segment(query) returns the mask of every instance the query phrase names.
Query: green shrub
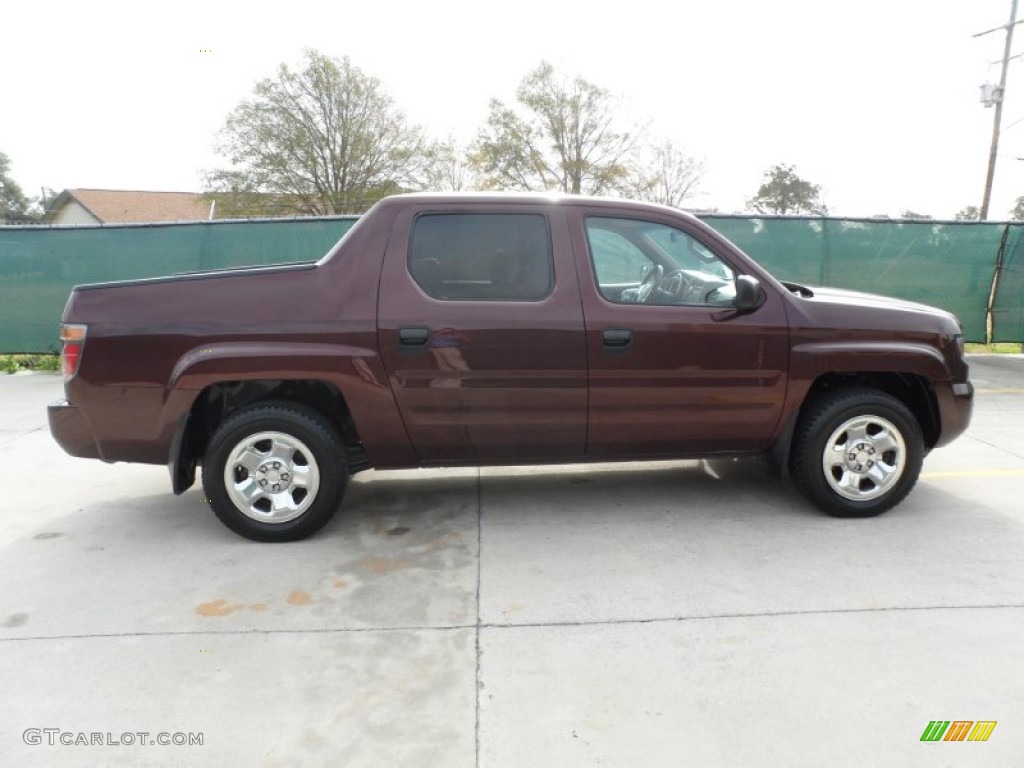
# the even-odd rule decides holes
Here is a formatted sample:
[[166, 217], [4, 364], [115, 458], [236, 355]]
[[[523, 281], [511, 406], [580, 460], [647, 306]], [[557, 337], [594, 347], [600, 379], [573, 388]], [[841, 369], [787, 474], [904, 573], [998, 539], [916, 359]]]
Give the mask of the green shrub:
[[26, 355], [0, 355], [0, 373], [10, 374], [22, 370], [56, 372], [60, 371], [60, 359], [58, 355], [42, 354], [30, 354]]
[[61, 364], [59, 355], [46, 354], [31, 355], [25, 366], [32, 370], [50, 372], [59, 372]]
[[1024, 345], [1017, 343], [995, 343], [991, 344], [971, 343], [967, 343], [965, 346], [967, 353], [990, 353], [1011, 354], [1024, 352]]

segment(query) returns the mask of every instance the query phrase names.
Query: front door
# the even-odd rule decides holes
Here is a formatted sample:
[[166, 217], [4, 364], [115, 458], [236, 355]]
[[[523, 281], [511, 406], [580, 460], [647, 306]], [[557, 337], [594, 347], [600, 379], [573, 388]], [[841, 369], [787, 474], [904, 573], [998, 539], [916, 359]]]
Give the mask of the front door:
[[592, 210], [572, 208], [570, 223], [579, 259], [590, 366], [590, 388], [588, 454], [597, 457], [675, 456], [764, 449], [769, 444], [781, 416], [787, 380], [788, 330], [782, 299], [770, 289], [764, 304], [754, 311], [740, 313], [733, 309], [736, 276], [743, 267], [742, 261], [719, 243], [709, 242], [699, 225], [655, 212], [638, 216], [636, 212], [604, 207]]
[[473, 211], [408, 209], [398, 216], [386, 249], [378, 301], [378, 343], [391, 386], [413, 446], [422, 463], [527, 462], [582, 457], [586, 445], [587, 375], [582, 310], [567, 225], [561, 209], [532, 204], [473, 206]]

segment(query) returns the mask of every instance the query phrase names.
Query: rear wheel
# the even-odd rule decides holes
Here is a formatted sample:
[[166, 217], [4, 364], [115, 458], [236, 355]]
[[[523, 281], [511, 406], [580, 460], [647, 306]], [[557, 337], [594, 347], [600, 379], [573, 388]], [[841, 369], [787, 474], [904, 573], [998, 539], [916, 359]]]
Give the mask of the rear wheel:
[[348, 479], [344, 448], [336, 430], [321, 414], [302, 405], [278, 401], [254, 404], [237, 412], [221, 423], [211, 438], [204, 461], [202, 485], [217, 517], [236, 533], [257, 541], [291, 541], [305, 538], [323, 527], [335, 514]]
[[863, 517], [877, 515], [897, 505], [912, 489], [920, 473], [924, 452], [922, 431], [915, 417], [903, 403], [884, 392], [862, 388], [850, 388], [825, 394], [808, 405], [798, 424], [791, 455], [791, 473], [798, 490], [811, 502], [827, 513], [842, 517]]

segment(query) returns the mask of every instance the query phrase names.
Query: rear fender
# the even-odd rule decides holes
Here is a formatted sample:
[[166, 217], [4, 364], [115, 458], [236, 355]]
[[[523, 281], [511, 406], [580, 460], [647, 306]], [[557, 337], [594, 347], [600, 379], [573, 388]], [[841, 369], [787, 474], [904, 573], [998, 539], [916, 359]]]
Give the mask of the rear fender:
[[374, 348], [337, 344], [288, 342], [218, 342], [193, 348], [181, 356], [173, 368], [167, 388], [167, 403], [187, 401], [189, 406], [183, 412], [176, 408], [170, 418], [177, 422], [168, 460], [174, 487], [182, 491], [191, 485], [196, 458], [190, 455], [188, 432], [189, 410], [199, 392], [212, 385], [231, 381], [280, 380], [317, 380], [332, 384], [344, 399], [371, 463], [376, 466], [415, 466], [418, 462], [400, 417], [385, 373]]

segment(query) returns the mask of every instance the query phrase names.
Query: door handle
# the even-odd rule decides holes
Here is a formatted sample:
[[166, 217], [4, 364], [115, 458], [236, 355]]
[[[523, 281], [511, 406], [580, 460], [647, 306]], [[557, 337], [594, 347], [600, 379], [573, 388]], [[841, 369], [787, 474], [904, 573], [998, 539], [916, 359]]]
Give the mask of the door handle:
[[627, 348], [631, 344], [632, 338], [632, 331], [628, 329], [607, 329], [602, 332], [602, 343], [605, 348], [620, 350]]
[[430, 329], [426, 327], [404, 327], [399, 329], [399, 344], [403, 346], [424, 346], [428, 342], [430, 335]]

